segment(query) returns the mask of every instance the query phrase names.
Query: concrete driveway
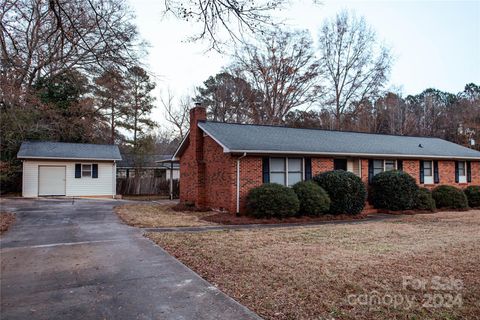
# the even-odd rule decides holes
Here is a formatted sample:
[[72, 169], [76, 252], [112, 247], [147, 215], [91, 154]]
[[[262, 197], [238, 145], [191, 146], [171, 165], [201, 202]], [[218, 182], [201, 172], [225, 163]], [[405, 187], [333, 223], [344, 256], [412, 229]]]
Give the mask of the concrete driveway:
[[103, 200], [61, 200], [1, 199], [2, 208], [16, 213], [16, 223], [1, 239], [1, 319], [259, 319], [256, 315], [221, 292], [143, 236], [140, 230], [122, 224], [111, 209], [122, 202]]

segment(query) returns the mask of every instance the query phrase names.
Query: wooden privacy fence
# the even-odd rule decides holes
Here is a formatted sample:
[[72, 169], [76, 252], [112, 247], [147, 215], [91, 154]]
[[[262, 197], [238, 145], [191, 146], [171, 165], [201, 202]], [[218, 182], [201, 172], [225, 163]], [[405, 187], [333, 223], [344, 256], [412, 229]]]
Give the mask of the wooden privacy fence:
[[[126, 195], [160, 195], [168, 197], [170, 194], [170, 181], [164, 178], [160, 177], [126, 177], [122, 178], [117, 178], [117, 194]], [[173, 195], [174, 199], [179, 197], [179, 180], [173, 180]]]

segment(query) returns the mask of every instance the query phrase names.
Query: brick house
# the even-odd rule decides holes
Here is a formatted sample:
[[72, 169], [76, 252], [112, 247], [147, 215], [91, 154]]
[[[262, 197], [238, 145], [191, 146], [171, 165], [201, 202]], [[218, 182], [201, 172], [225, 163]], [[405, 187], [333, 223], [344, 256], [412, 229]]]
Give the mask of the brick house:
[[464, 187], [470, 185], [480, 185], [480, 152], [437, 138], [404, 136], [282, 127], [278, 126], [234, 124], [206, 121], [206, 109], [197, 104], [190, 112], [190, 131], [174, 154], [174, 159], [180, 160], [180, 174], [182, 185], [180, 189], [180, 202], [192, 202], [198, 207], [209, 207], [234, 213], [244, 211], [246, 199], [249, 190], [264, 183], [273, 182], [290, 186], [299, 181], [308, 179], [322, 172], [337, 169], [350, 171], [359, 176], [366, 185], [375, 174], [387, 170], [400, 169], [414, 177], [420, 186], [430, 188], [443, 184]]

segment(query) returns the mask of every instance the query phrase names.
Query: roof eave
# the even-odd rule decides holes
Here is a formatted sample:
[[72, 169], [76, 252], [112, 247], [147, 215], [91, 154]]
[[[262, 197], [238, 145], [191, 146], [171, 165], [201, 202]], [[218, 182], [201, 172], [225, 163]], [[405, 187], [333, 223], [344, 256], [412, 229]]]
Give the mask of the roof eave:
[[[209, 136], [223, 148], [224, 153], [230, 153], [231, 151], [228, 147], [212, 134], [205, 129], [202, 125], [202, 122], [198, 122], [198, 127], [205, 133]], [[190, 131], [188, 131], [184, 138], [176, 150], [171, 160], [174, 161], [179, 161], [184, 148], [184, 144], [186, 143], [188, 136], [189, 138]]]
[[79, 160], [86, 161], [84, 160], [91, 161], [120, 161], [123, 159], [121, 158], [88, 158], [68, 157], [56, 157], [36, 156], [17, 156], [18, 159], [32, 159], [43, 160], [41, 159], [50, 160]]
[[175, 151], [172, 157], [172, 160], [177, 160], [181, 159], [179, 157], [183, 152], [184, 146], [186, 143], [190, 133], [190, 131], [188, 131], [182, 140], [180, 144]]
[[224, 153], [230, 153], [232, 152], [229, 147], [228, 147], [222, 142], [207, 130], [204, 127], [201, 122], [199, 123], [198, 124], [199, 128], [200, 128], [209, 136], [223, 148]]
[[434, 159], [441, 159], [464, 160], [480, 160], [480, 157], [464, 156], [452, 156], [430, 155], [421, 155], [399, 154], [387, 154], [365, 153], [353, 153], [331, 152], [320, 152], [298, 151], [259, 150], [248, 150], [238, 149], [236, 150], [230, 150], [224, 153], [236, 153], [259, 154], [286, 154], [309, 155], [334, 156], [342, 156], [365, 157], [392, 157], [409, 159], [413, 158]]

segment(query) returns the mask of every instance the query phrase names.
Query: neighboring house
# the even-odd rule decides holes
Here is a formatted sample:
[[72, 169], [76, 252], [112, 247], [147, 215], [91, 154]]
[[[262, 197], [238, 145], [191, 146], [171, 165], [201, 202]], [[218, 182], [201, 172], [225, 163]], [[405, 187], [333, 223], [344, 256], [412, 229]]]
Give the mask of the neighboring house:
[[23, 161], [22, 197], [53, 196], [81, 196], [112, 197], [116, 196], [116, 162], [122, 159], [117, 145], [105, 145], [74, 143], [48, 142], [23, 142], [16, 157]]
[[139, 176], [144, 177], [158, 177], [168, 181], [172, 175], [174, 181], [179, 179], [179, 162], [169, 163], [173, 155], [144, 155], [122, 154], [122, 160], [117, 163], [117, 177], [122, 178]]
[[206, 113], [204, 108], [198, 105], [190, 111], [190, 131], [174, 154], [174, 159], [180, 160], [180, 175], [182, 183], [180, 190], [180, 201], [193, 203], [199, 207], [207, 207], [241, 213], [245, 208], [246, 197], [250, 189], [263, 183], [272, 182], [290, 186], [299, 181], [308, 179], [322, 172], [337, 169], [347, 170], [357, 174], [367, 185], [375, 174], [383, 171], [397, 169], [402, 170], [414, 177], [419, 185], [430, 188], [440, 184], [445, 184], [463, 187], [472, 184], [480, 185], [480, 152], [437, 138], [403, 136], [310, 129], [302, 129], [273, 126], [233, 124], [206, 121]]

